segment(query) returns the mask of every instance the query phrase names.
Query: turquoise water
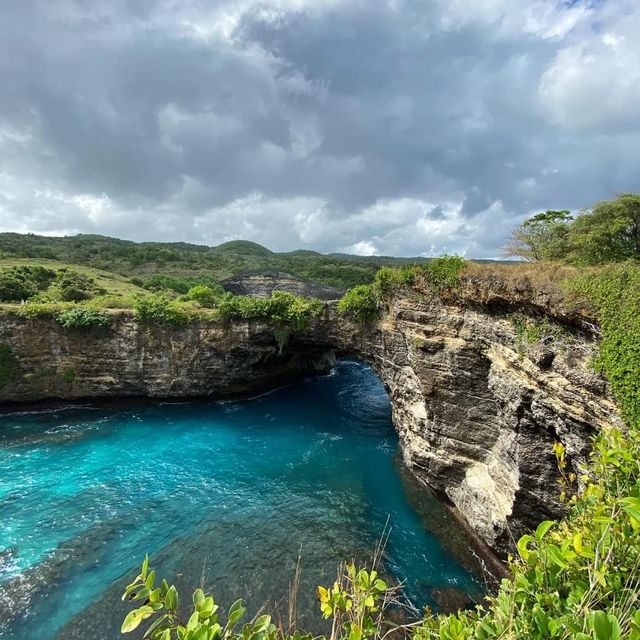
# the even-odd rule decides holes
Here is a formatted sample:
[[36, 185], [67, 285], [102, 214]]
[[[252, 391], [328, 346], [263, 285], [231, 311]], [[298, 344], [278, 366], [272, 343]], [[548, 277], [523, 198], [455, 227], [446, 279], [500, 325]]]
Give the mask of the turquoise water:
[[416, 606], [433, 605], [433, 589], [457, 588], [477, 598], [482, 591], [474, 578], [449, 551], [457, 535], [437, 502], [416, 487], [400, 468], [387, 395], [369, 367], [345, 360], [329, 376], [305, 381], [244, 402], [167, 404], [130, 408], [82, 407], [0, 416], [0, 638], [13, 640], [59, 638], [116, 638], [126, 607], [118, 600], [123, 586], [147, 552], [155, 568], [187, 592], [203, 582], [223, 606], [242, 596], [255, 609], [269, 599], [276, 616], [287, 610], [284, 600], [300, 554], [303, 575], [297, 608], [302, 622], [314, 628], [316, 618], [315, 585], [331, 582], [341, 559], [369, 559], [388, 519], [391, 531], [384, 558], [384, 570], [398, 581], [404, 580], [406, 595]]

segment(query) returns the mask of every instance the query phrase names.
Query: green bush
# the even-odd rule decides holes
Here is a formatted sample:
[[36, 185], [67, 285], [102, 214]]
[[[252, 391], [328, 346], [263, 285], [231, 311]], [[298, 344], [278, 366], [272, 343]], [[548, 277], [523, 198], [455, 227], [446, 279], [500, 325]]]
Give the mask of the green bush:
[[392, 297], [399, 288], [413, 285], [415, 280], [416, 268], [412, 267], [395, 268], [389, 267], [383, 267], [375, 274], [374, 285], [381, 299], [386, 299]]
[[57, 292], [60, 300], [67, 302], [77, 302], [90, 299], [99, 293], [104, 293], [104, 290], [99, 288], [94, 278], [68, 269], [61, 269], [58, 273], [52, 288]]
[[274, 291], [269, 298], [261, 298], [246, 296], [235, 296], [228, 293], [219, 301], [218, 310], [222, 318], [228, 320], [234, 319], [245, 320], [262, 320], [272, 325], [280, 353], [286, 344], [292, 331], [301, 331], [308, 327], [313, 318], [317, 317], [322, 313], [323, 305], [319, 300], [305, 298], [286, 292]]
[[435, 292], [440, 294], [446, 291], [456, 290], [460, 284], [460, 275], [465, 265], [465, 261], [462, 257], [454, 255], [448, 256], [446, 255], [430, 261], [421, 266], [420, 270], [428, 284]]
[[16, 302], [27, 300], [38, 293], [45, 290], [56, 277], [56, 271], [37, 265], [25, 265], [0, 269], [0, 302]]
[[594, 363], [599, 371], [605, 374], [617, 399], [623, 415], [629, 424], [640, 426], [640, 266], [633, 261], [587, 273], [568, 282], [566, 286], [570, 294], [586, 300], [596, 307], [602, 337], [598, 357]]
[[180, 327], [184, 326], [188, 323], [190, 318], [189, 313], [179, 306], [179, 304], [166, 298], [165, 296], [159, 294], [155, 294], [139, 298], [134, 304], [134, 314], [139, 322], [161, 325], [168, 325], [174, 327]]
[[190, 300], [196, 302], [202, 306], [207, 307], [211, 307], [216, 303], [220, 296], [209, 286], [205, 285], [197, 285], [188, 290], [187, 297]]
[[50, 318], [55, 319], [58, 314], [68, 309], [73, 308], [73, 305], [69, 303], [33, 302], [28, 302], [18, 308], [16, 312], [19, 316], [32, 319], [39, 318]]
[[112, 325], [112, 316], [105, 312], [90, 308], [78, 307], [59, 312], [55, 317], [56, 322], [62, 326], [69, 329], [102, 328]]
[[219, 302], [218, 307], [221, 317], [228, 319], [255, 320], [266, 320], [277, 326], [285, 326], [294, 330], [301, 330], [307, 327], [313, 318], [318, 316], [322, 312], [323, 306], [320, 301], [313, 299], [306, 299], [287, 292], [274, 291], [269, 298], [261, 298], [246, 296], [235, 296], [227, 293]]
[[379, 315], [380, 310], [378, 298], [374, 285], [359, 285], [346, 292], [337, 305], [337, 309], [340, 314], [357, 321], [364, 323], [370, 322], [376, 319]]

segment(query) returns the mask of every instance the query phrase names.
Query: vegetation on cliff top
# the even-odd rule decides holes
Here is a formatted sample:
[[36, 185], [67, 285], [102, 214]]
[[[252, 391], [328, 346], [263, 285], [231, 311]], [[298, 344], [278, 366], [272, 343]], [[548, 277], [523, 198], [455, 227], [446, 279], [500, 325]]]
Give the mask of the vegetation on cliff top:
[[31, 234], [0, 233], [0, 262], [14, 262], [18, 259], [59, 262], [105, 270], [133, 279], [133, 283], [156, 291], [170, 289], [178, 293], [187, 293], [184, 289], [200, 284], [212, 286], [229, 277], [248, 273], [283, 272], [308, 280], [345, 289], [360, 284], [371, 282], [377, 270], [384, 265], [397, 266], [412, 262], [422, 262], [425, 258], [364, 257], [341, 254], [325, 255], [311, 251], [296, 251], [285, 253], [275, 253], [255, 243], [244, 241], [233, 241], [214, 247], [177, 243], [138, 243], [95, 235], [80, 235], [60, 238], [39, 236]]

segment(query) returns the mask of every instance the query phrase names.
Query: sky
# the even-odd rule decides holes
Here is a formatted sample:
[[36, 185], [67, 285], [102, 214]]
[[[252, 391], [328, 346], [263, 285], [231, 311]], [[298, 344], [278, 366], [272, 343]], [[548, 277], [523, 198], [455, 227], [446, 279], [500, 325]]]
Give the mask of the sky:
[[253, 240], [279, 252], [296, 249], [411, 256], [453, 253], [479, 258], [500, 257], [511, 229], [531, 214], [550, 208], [579, 210], [616, 194], [640, 189], [640, 0], [99, 0], [0, 0], [0, 230], [54, 235], [96, 233], [134, 240], [181, 241], [212, 245], [235, 239]]

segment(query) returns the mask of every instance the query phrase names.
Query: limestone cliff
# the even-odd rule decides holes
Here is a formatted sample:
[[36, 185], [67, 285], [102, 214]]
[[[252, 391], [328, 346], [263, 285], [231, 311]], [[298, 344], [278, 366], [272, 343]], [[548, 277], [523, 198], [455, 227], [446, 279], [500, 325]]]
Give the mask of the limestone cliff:
[[507, 316], [434, 302], [403, 299], [395, 302], [380, 324], [367, 334], [338, 329], [332, 342], [370, 362], [384, 382], [391, 398], [394, 420], [402, 442], [405, 461], [411, 469], [442, 495], [447, 497], [488, 545], [502, 553], [527, 527], [533, 527], [544, 518], [561, 515], [559, 474], [553, 448], [555, 442], [563, 442], [572, 465], [576, 470], [588, 454], [591, 438], [601, 427], [620, 423], [615, 406], [608, 396], [605, 382], [590, 369], [589, 362], [594, 346], [592, 337], [582, 332], [572, 335], [567, 344], [523, 346], [512, 321]]
[[263, 323], [195, 323], [183, 329], [139, 326], [127, 312], [118, 316], [110, 330], [69, 331], [48, 320], [29, 320], [7, 315], [0, 322], [0, 341], [11, 349], [16, 365], [10, 381], [0, 391], [0, 402], [20, 402], [51, 398], [230, 396], [241, 395], [330, 367], [334, 353], [355, 356], [373, 365], [389, 392], [395, 423], [408, 467], [450, 502], [490, 547], [505, 552], [511, 538], [546, 517], [561, 513], [557, 468], [552, 449], [553, 442], [563, 442], [572, 464], [578, 466], [588, 452], [591, 436], [599, 429], [618, 422], [616, 409], [608, 396], [605, 382], [588, 367], [594, 340], [585, 328], [576, 329], [567, 343], [524, 347], [513, 323], [506, 315], [490, 313], [486, 308], [447, 304], [418, 295], [395, 300], [377, 325], [365, 328], [338, 317], [332, 306], [305, 331], [292, 337], [281, 355], [271, 328]]

